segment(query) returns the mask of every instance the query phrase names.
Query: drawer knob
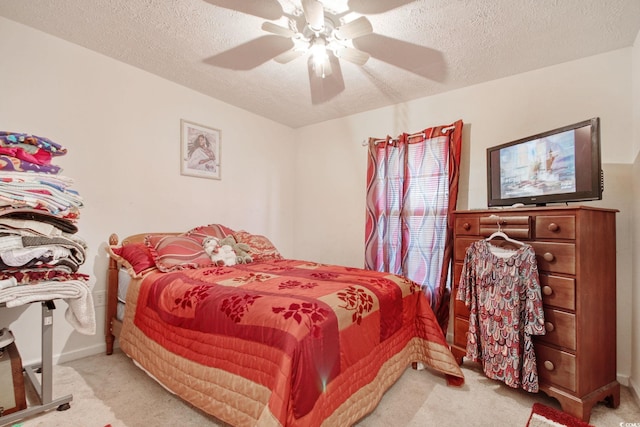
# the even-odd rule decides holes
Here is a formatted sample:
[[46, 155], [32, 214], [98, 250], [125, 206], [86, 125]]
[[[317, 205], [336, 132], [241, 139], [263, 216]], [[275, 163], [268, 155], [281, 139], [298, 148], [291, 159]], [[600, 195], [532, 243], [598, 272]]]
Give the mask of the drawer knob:
[[547, 228], [549, 229], [547, 230], [554, 232], [558, 231], [560, 227], [555, 223], [550, 223]]
[[549, 322], [545, 322], [545, 328], [547, 332], [551, 332], [554, 331], [555, 327], [553, 323]]
[[543, 364], [546, 370], [547, 369], [549, 371], [553, 371], [555, 367], [554, 368], [554, 364], [551, 361], [547, 360]]
[[552, 262], [555, 258], [553, 254], [549, 252], [545, 252], [543, 256], [544, 260], [548, 262]]
[[549, 296], [553, 294], [553, 290], [550, 286], [546, 285], [542, 287], [542, 292], [544, 295]]
[[471, 229], [471, 225], [469, 223], [465, 222], [462, 226], [463, 229], [467, 231], [469, 231]]

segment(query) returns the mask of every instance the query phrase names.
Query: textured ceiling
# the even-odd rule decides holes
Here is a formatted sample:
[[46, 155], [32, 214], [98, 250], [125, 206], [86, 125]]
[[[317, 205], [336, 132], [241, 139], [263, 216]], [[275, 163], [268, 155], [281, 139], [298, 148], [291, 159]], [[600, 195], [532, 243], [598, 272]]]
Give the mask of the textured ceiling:
[[[355, 39], [352, 44], [372, 56], [362, 68], [343, 59], [331, 79], [310, 79], [305, 55], [284, 65], [270, 59], [289, 47], [289, 40], [263, 31], [260, 26], [267, 20], [287, 27], [288, 17], [300, 16], [300, 0], [1, 0], [0, 15], [85, 47], [252, 112], [295, 128], [447, 91], [632, 45], [640, 28], [640, 0], [323, 0], [324, 8], [348, 22], [361, 15], [368, 16], [374, 33]], [[335, 80], [341, 73], [344, 88]]]

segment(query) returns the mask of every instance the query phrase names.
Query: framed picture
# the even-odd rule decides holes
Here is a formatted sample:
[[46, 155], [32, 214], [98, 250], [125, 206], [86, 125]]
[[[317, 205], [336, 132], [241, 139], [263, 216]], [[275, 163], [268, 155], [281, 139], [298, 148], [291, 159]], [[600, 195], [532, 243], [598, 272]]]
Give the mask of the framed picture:
[[220, 160], [221, 146], [221, 131], [217, 129], [212, 128], [184, 120], [181, 120], [181, 174], [183, 175], [213, 179], [221, 179], [220, 168], [221, 164]]

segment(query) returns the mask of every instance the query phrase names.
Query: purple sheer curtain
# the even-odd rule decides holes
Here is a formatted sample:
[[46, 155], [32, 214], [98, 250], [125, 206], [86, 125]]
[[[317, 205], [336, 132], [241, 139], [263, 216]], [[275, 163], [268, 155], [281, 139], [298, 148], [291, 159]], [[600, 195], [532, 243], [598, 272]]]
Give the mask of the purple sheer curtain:
[[459, 120], [452, 124], [427, 129], [417, 134], [403, 134], [395, 138], [388, 137], [382, 140], [370, 139], [367, 175], [367, 203], [365, 267], [372, 270], [389, 272], [402, 275], [420, 284], [426, 294], [442, 328], [446, 332], [448, 322], [450, 289], [448, 278], [452, 254], [452, 213], [456, 208], [463, 122]]

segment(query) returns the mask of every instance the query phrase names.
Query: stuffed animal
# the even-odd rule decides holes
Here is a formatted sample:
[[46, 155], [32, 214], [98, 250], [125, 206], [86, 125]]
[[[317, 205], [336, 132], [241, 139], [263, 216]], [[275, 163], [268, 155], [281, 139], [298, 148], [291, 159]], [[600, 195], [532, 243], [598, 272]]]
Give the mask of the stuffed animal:
[[232, 247], [236, 255], [236, 264], [244, 264], [253, 262], [253, 259], [249, 253], [250, 251], [250, 246], [245, 243], [241, 243], [237, 242], [233, 235], [229, 235], [219, 241], [220, 245], [228, 245]]
[[217, 249], [220, 245], [219, 244], [219, 239], [218, 239], [214, 237], [207, 237], [202, 241], [203, 248], [208, 255], [211, 256]]
[[229, 266], [236, 264], [236, 254], [230, 244], [221, 244], [221, 240], [214, 237], [208, 237], [203, 242], [203, 247], [205, 251], [216, 265], [220, 266], [224, 265]]

